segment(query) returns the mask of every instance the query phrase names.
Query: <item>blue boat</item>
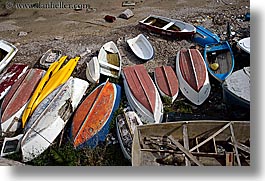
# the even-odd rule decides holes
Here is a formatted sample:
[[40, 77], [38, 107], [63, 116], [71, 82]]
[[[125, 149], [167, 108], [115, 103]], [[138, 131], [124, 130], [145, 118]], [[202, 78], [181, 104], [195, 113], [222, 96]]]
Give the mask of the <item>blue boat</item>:
[[203, 47], [207, 44], [219, 43], [220, 41], [220, 39], [217, 34], [215, 34], [209, 30], [202, 26], [196, 26], [196, 33], [193, 38], [193, 41], [197, 43], [198, 44]]
[[204, 60], [206, 64], [209, 73], [220, 82], [222, 82], [233, 72], [234, 66], [234, 58], [232, 50], [228, 42], [226, 41], [222, 41], [222, 42], [215, 44], [206, 44], [204, 50]]

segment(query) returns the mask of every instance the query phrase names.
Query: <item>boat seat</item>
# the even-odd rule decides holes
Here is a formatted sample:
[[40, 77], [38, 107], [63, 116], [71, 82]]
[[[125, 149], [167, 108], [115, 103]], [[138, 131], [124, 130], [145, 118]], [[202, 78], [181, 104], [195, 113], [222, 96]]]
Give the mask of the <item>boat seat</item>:
[[166, 30], [173, 25], [174, 25], [174, 22], [169, 22], [168, 24], [161, 28], [164, 30]]
[[103, 66], [105, 66], [119, 71], [120, 69], [121, 68], [112, 64], [110, 64], [104, 61], [99, 60], [99, 64]]

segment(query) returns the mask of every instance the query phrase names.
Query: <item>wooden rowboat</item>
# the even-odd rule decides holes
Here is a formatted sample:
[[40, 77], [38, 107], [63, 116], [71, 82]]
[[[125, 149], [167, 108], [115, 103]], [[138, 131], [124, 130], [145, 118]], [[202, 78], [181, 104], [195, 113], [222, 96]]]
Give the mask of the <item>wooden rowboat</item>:
[[4, 99], [3, 98], [8, 92], [13, 84], [27, 71], [28, 67], [27, 65], [23, 64], [14, 64], [11, 66], [5, 71], [0, 75], [0, 100]]
[[180, 89], [184, 96], [188, 99], [193, 103], [197, 105], [201, 105], [208, 97], [210, 93], [211, 87], [209, 81], [207, 69], [205, 63], [201, 54], [197, 49], [186, 49], [182, 48], [177, 54], [176, 59], [176, 72], [178, 77]]
[[98, 59], [100, 66], [100, 73], [107, 76], [111, 77], [118, 78], [120, 77], [121, 69], [121, 56], [116, 44], [112, 41], [105, 43], [101, 48], [99, 52]]
[[134, 132], [137, 126], [139, 125], [143, 125], [142, 121], [140, 119], [134, 111], [127, 110], [122, 114], [118, 115], [116, 118], [116, 129], [117, 135], [120, 145], [120, 146], [125, 158], [131, 161], [131, 154], [132, 144]]
[[161, 16], [153, 15], [149, 15], [149, 16], [139, 22], [140, 26], [153, 32], [164, 35], [170, 36], [174, 38], [183, 37], [189, 37], [193, 36], [196, 32], [196, 28], [192, 25], [188, 23], [186, 23], [180, 20], [177, 20]]
[[92, 83], [97, 83], [99, 81], [100, 75], [100, 67], [97, 57], [93, 57], [87, 64], [86, 71], [86, 78]]
[[131, 39], [128, 39], [127, 42], [129, 46], [136, 56], [141, 59], [147, 61], [153, 59], [154, 55], [154, 49], [150, 42], [148, 40], [143, 34], [139, 34], [139, 35]]
[[8, 42], [3, 40], [0, 40], [0, 72], [2, 72], [2, 71], [10, 62], [17, 52], [18, 50], [15, 46]]
[[78, 105], [82, 98], [89, 84], [85, 81], [77, 78], [70, 77], [66, 82], [57, 88], [44, 99], [38, 106], [35, 110], [31, 117], [28, 121], [24, 129], [24, 135], [21, 142], [21, 147], [23, 162], [27, 162], [37, 157], [47, 149], [53, 142], [64, 128], [66, 124]]
[[132, 153], [132, 166], [163, 166], [167, 165], [178, 166], [237, 166], [250, 165], [250, 121], [239, 121], [205, 120], [198, 120], [196, 121], [185, 121], [137, 126], [136, 129], [133, 140]]
[[162, 102], [157, 89], [154, 83], [148, 73], [144, 67], [144, 65], [139, 65], [130, 66], [123, 68], [122, 74], [124, 85], [125, 93], [130, 106], [139, 116], [141, 120], [145, 123], [157, 123], [162, 122], [163, 114], [163, 107]]
[[49, 68], [49, 66], [53, 63], [57, 61], [62, 57], [62, 53], [61, 50], [53, 49], [49, 49], [48, 51], [44, 53], [40, 59], [40, 65], [44, 68]]
[[233, 72], [234, 66], [234, 59], [233, 52], [228, 42], [224, 41], [217, 44], [206, 44], [204, 50], [204, 60], [209, 73], [216, 79], [220, 82], [222, 82]]
[[230, 105], [237, 105], [245, 108], [250, 109], [250, 67], [245, 67], [242, 69], [238, 70], [234, 72], [224, 81], [222, 85], [223, 91], [223, 98], [226, 103]]
[[28, 104], [26, 109], [24, 110], [22, 118], [22, 127], [23, 129], [28, 118], [33, 112], [40, 102], [54, 90], [59, 86], [67, 81], [71, 75], [80, 57], [77, 57], [69, 60], [66, 65], [65, 65], [61, 68], [62, 63], [64, 62], [67, 57], [68, 56], [63, 56], [58, 62], [54, 62], [47, 71], [35, 90]]
[[71, 129], [71, 133], [70, 137], [73, 139], [73, 144], [75, 148], [81, 148], [86, 146], [91, 148], [95, 148], [100, 142], [104, 142], [109, 130], [110, 123], [112, 119], [114, 113], [119, 106], [121, 95], [121, 90], [120, 86], [108, 81], [102, 84], [101, 84], [89, 94], [78, 108], [73, 118]]
[[179, 89], [178, 80], [176, 75], [171, 66], [163, 66], [159, 67], [156, 67], [154, 73], [154, 77], [155, 83], [160, 94], [164, 100], [164, 101], [168, 101], [167, 100], [171, 103], [173, 103], [177, 97], [178, 95]]
[[13, 84], [10, 90], [3, 100], [1, 108], [2, 110], [1, 124], [2, 134], [5, 133], [16, 132], [21, 125], [21, 120], [22, 114], [28, 102], [39, 82], [45, 73], [45, 71], [40, 69], [30, 69], [22, 76], [18, 80], [15, 84]]

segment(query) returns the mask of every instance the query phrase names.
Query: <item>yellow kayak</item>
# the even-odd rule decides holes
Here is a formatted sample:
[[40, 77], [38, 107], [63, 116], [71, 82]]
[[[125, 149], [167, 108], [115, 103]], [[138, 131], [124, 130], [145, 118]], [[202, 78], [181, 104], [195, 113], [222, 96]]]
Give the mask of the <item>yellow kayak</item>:
[[65, 66], [61, 68], [61, 66], [64, 62], [66, 60], [67, 56], [63, 56], [58, 62], [53, 62], [55, 63], [51, 64], [47, 72], [44, 76], [42, 80], [35, 91], [27, 107], [23, 113], [22, 120], [22, 128], [24, 128], [26, 122], [29, 116], [31, 116], [33, 112], [40, 102], [50, 93], [60, 85], [66, 82], [71, 75], [80, 57], [77, 57], [73, 59], [69, 60], [69, 61]]

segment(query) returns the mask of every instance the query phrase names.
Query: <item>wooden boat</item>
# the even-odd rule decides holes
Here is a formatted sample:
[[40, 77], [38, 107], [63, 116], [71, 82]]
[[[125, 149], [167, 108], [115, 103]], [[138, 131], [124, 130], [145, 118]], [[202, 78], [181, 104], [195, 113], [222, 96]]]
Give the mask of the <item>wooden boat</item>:
[[2, 71], [10, 62], [17, 52], [18, 50], [15, 46], [8, 42], [3, 40], [0, 40], [0, 72], [2, 72]]
[[58, 62], [54, 62], [58, 64], [52, 64], [38, 85], [31, 98], [30, 101], [27, 106], [23, 113], [22, 120], [22, 128], [24, 128], [26, 122], [29, 116], [30, 116], [41, 101], [60, 85], [64, 83], [68, 80], [72, 73], [80, 57], [77, 57], [69, 60], [66, 65], [65, 65], [61, 68], [62, 63], [64, 62], [67, 57], [63, 56]]
[[150, 42], [148, 40], [143, 34], [139, 34], [139, 35], [131, 39], [128, 39], [127, 42], [129, 46], [136, 56], [141, 59], [147, 61], [153, 59], [154, 55], [154, 49]]
[[97, 57], [93, 57], [87, 64], [86, 71], [86, 78], [92, 83], [97, 83], [99, 81], [100, 75], [100, 67]]
[[136, 129], [133, 140], [132, 153], [132, 166], [161, 166], [165, 165], [182, 166], [239, 166], [250, 165], [250, 122], [248, 121], [197, 120], [199, 121], [185, 121], [137, 126]]
[[111, 77], [118, 78], [120, 77], [121, 69], [121, 56], [116, 44], [112, 41], [105, 43], [101, 48], [99, 52], [98, 59], [100, 66], [100, 73], [107, 76]]
[[193, 41], [200, 45], [200, 46], [205, 47], [206, 43], [207, 44], [219, 43], [220, 41], [220, 39], [217, 34], [216, 34], [212, 32], [206, 28], [202, 26], [196, 26], [196, 33], [193, 38]]
[[144, 67], [144, 65], [140, 64], [142, 65], [136, 65], [130, 66], [123, 68], [122, 74], [124, 85], [125, 92], [128, 102], [130, 106], [139, 116], [141, 120], [145, 123], [157, 123], [162, 122], [163, 114], [163, 107], [162, 102], [157, 89], [154, 83], [148, 73]]
[[206, 44], [204, 50], [204, 59], [208, 70], [211, 75], [216, 79], [221, 82], [223, 82], [232, 72], [234, 68], [234, 58], [232, 50], [228, 42], [224, 41], [217, 44]]
[[28, 67], [27, 65], [23, 64], [14, 64], [11, 66], [5, 71], [0, 75], [0, 100], [4, 99], [3, 98], [8, 92], [13, 84], [27, 71]]
[[86, 98], [78, 108], [73, 118], [71, 129], [71, 134], [70, 136], [73, 140], [73, 144], [75, 148], [79, 148], [86, 147], [95, 148], [100, 142], [104, 142], [109, 130], [110, 123], [112, 119], [114, 113], [119, 106], [121, 95], [121, 90], [120, 86], [110, 82], [106, 81], [105, 83], [101, 84], [89, 94]]
[[222, 85], [223, 91], [223, 98], [226, 103], [232, 105], [238, 105], [245, 108], [250, 109], [250, 67], [245, 67], [242, 69], [238, 70], [234, 72], [224, 81]]
[[116, 117], [116, 129], [117, 135], [120, 145], [120, 146], [125, 158], [131, 161], [131, 153], [133, 137], [134, 131], [137, 125], [143, 125], [142, 121], [140, 119], [134, 111], [127, 110], [122, 114], [121, 114]]
[[14, 83], [10, 89], [10, 90], [3, 100], [1, 108], [2, 113], [1, 120], [1, 126], [2, 134], [4, 133], [8, 133], [17, 131], [19, 127], [20, 129], [21, 124], [21, 120], [22, 114], [26, 106], [39, 82], [45, 73], [45, 71], [40, 69], [30, 69]]
[[242, 50], [249, 54], [250, 54], [250, 37], [246, 37], [248, 38], [244, 38], [238, 41], [237, 46]]
[[168, 101], [167, 100], [171, 103], [173, 103], [174, 102], [178, 95], [179, 89], [179, 85], [177, 77], [171, 66], [163, 66], [159, 67], [156, 67], [154, 73], [154, 77], [155, 83], [160, 94], [164, 100], [164, 101]]
[[49, 66], [53, 63], [57, 61], [62, 57], [62, 53], [61, 50], [53, 49], [49, 49], [48, 51], [44, 53], [40, 59], [40, 65], [44, 68], [49, 68]]
[[197, 105], [201, 105], [208, 97], [210, 93], [211, 87], [209, 81], [209, 79], [207, 69], [205, 63], [201, 54], [197, 49], [186, 49], [182, 48], [177, 54], [176, 59], [176, 71], [178, 78], [180, 88], [183, 95], [193, 103]]
[[196, 33], [196, 28], [192, 25], [188, 23], [186, 23], [180, 20], [177, 20], [165, 17], [153, 15], [149, 15], [149, 16], [139, 22], [140, 26], [153, 32], [164, 35], [170, 36], [175, 38], [179, 37], [183, 37], [192, 36]]
[[78, 105], [82, 98], [88, 86], [88, 82], [77, 78], [70, 77], [65, 83], [61, 85], [57, 88], [44, 99], [38, 106], [27, 123], [24, 129], [24, 135], [21, 141], [21, 150], [22, 154], [23, 162], [27, 162], [30, 161], [38, 156], [42, 153], [49, 147], [64, 128], [66, 124]]

